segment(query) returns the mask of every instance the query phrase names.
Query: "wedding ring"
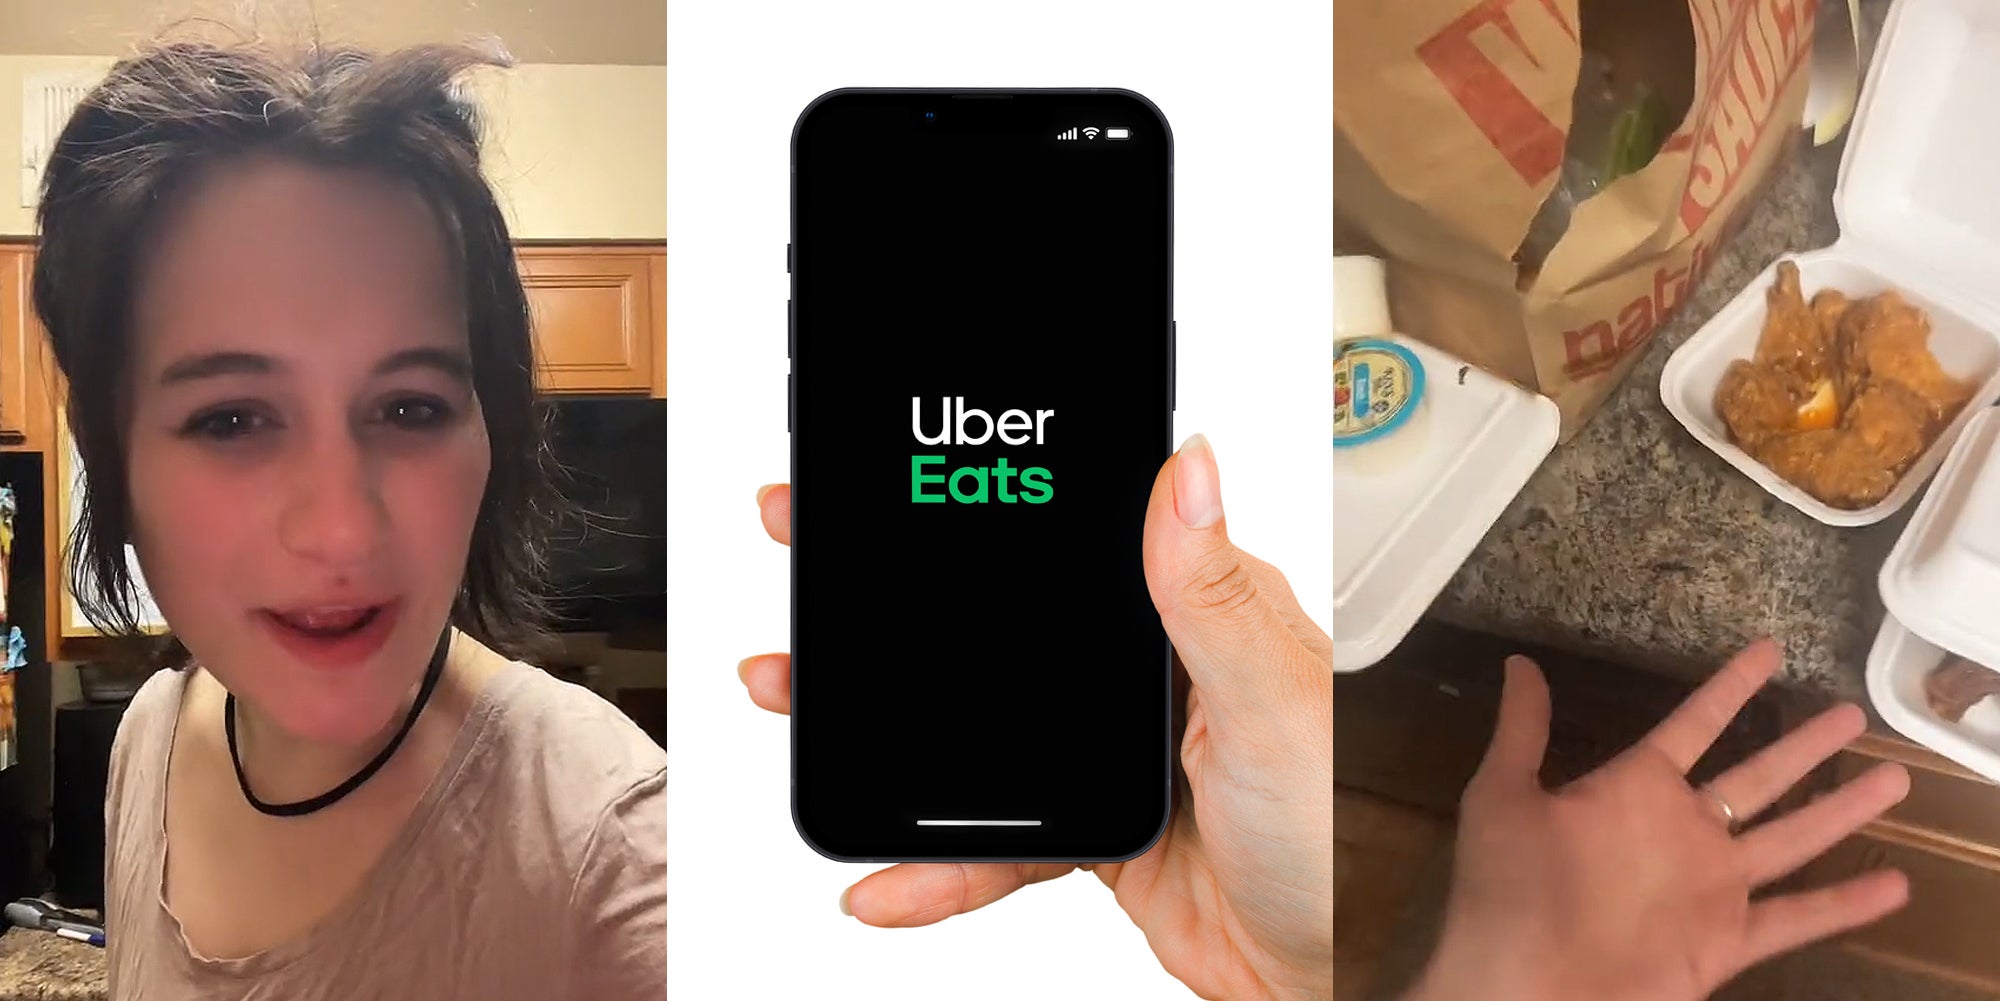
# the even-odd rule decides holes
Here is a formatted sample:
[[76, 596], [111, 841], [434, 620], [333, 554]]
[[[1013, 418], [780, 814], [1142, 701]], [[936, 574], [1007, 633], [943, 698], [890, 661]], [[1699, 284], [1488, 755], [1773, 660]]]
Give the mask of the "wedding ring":
[[1711, 787], [1703, 786], [1702, 790], [1713, 803], [1720, 809], [1726, 828], [1730, 833], [1734, 834], [1738, 828], [1739, 820], [1735, 811], [1725, 799]]

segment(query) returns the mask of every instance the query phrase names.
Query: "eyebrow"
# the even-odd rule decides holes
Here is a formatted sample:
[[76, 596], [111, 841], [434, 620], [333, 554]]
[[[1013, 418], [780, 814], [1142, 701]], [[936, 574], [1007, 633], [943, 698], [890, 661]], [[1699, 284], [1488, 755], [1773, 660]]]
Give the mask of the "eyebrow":
[[242, 352], [218, 352], [180, 359], [166, 367], [160, 378], [161, 385], [166, 386], [229, 374], [268, 374], [280, 367], [268, 356]]
[[375, 375], [384, 375], [411, 368], [430, 368], [458, 381], [469, 384], [472, 380], [472, 364], [468, 353], [460, 348], [419, 347], [398, 351], [379, 362], [374, 369]]
[[[286, 366], [270, 356], [248, 352], [214, 352], [181, 359], [167, 366], [160, 378], [161, 385], [173, 385], [226, 375], [263, 375], [278, 372]], [[436, 347], [420, 347], [402, 350], [388, 356], [374, 366], [373, 373], [378, 376], [414, 368], [430, 368], [463, 383], [471, 383], [472, 367], [468, 354], [462, 350]]]

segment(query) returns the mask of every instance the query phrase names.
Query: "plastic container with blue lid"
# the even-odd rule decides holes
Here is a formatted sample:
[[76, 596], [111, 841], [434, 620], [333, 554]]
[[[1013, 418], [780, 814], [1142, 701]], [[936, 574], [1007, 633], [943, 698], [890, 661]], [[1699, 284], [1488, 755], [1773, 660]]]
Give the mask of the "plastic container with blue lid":
[[1335, 258], [1335, 320], [1333, 446], [1340, 452], [1342, 471], [1356, 475], [1382, 475], [1394, 472], [1423, 447], [1426, 434], [1427, 395], [1425, 366], [1416, 353], [1394, 338], [1388, 319], [1383, 263], [1374, 257], [1352, 256]]
[[1370, 257], [1335, 257], [1334, 357], [1335, 390], [1333, 467], [1334, 665], [1338, 672], [1361, 670], [1376, 663], [1402, 641], [1555, 444], [1560, 417], [1554, 403], [1421, 341], [1394, 333], [1388, 315], [1384, 262]]
[[1426, 385], [1423, 364], [1412, 351], [1394, 341], [1366, 337], [1337, 345], [1334, 372], [1335, 410], [1334, 447], [1351, 449], [1389, 436], [1404, 428], [1421, 408]]

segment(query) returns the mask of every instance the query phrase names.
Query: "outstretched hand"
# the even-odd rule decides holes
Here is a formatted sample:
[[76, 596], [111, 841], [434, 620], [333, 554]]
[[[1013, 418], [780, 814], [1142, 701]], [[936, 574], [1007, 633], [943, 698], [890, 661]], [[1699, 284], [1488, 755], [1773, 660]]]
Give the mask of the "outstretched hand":
[[[1179, 754], [1188, 785], [1164, 836], [1149, 852], [1128, 862], [1090, 866], [1146, 938], [1165, 969], [1204, 998], [1326, 998], [1332, 991], [1332, 858], [1331, 641], [1302, 610], [1281, 573], [1230, 544], [1225, 528], [1216, 463], [1206, 440], [1197, 434], [1169, 459], [1157, 476], [1146, 517], [1143, 548], [1148, 589], [1190, 680], [1185, 733]], [[1070, 873], [1074, 865], [905, 863], [877, 871], [854, 884], [841, 899], [842, 910], [873, 926], [925, 925], [993, 902], [1023, 887]], [[787, 653], [746, 658], [738, 670], [753, 702], [772, 712], [789, 713], [791, 664]], [[789, 545], [790, 489], [780, 484], [757, 492], [763, 525], [773, 539]]]
[[1906, 877], [1890, 869], [1866, 873], [1829, 887], [1752, 900], [1752, 893], [1792, 873], [1901, 800], [1910, 786], [1906, 770], [1885, 763], [1796, 811], [1737, 832], [1731, 818], [1750, 821], [1865, 729], [1865, 715], [1853, 704], [1828, 710], [1699, 789], [1685, 775], [1781, 663], [1778, 646], [1765, 640], [1737, 655], [1644, 739], [1605, 766], [1557, 792], [1544, 791], [1538, 780], [1550, 719], [1549, 690], [1537, 667], [1523, 657], [1509, 660], [1498, 723], [1485, 759], [1463, 798], [1451, 896], [1439, 949], [1409, 1001], [1476, 997], [1493, 1001], [1691, 1001], [1702, 998], [1751, 965], [1794, 948], [1876, 920], [1903, 905], [1909, 892]]

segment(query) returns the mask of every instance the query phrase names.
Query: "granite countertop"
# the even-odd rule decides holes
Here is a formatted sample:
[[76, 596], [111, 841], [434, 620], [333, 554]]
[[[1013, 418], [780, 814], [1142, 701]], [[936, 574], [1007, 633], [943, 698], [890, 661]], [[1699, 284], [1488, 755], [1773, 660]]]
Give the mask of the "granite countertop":
[[[1800, 150], [1780, 167], [1735, 237], [1729, 240], [1686, 307], [1659, 330], [1642, 361], [1581, 434], [1555, 450], [1437, 599], [1430, 615], [1452, 624], [1526, 641], [1535, 641], [1692, 680], [1703, 678], [1746, 642], [1768, 634], [1782, 641], [1788, 654], [1782, 681], [1790, 686], [1866, 703], [1862, 675], [1866, 655], [1882, 616], [1875, 575], [1916, 503], [1883, 523], [1861, 529], [1828, 527], [1780, 502], [1691, 437], [1666, 410], [1659, 396], [1659, 378], [1669, 354], [1782, 253], [1826, 246], [1839, 235], [1830, 203], [1842, 142], [1814, 149], [1802, 141]], [[1887, 4], [1866, 2], [1863, 20], [1879, 26]]]
[[104, 949], [64, 939], [47, 932], [10, 927], [0, 935], [0, 1001], [104, 1001], [108, 996], [106, 963]]

